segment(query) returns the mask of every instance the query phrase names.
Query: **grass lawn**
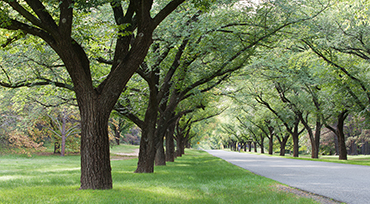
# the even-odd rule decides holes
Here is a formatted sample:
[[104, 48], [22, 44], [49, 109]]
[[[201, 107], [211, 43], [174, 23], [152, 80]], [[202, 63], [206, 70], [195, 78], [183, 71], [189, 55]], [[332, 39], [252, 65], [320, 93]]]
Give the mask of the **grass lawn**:
[[[319, 156], [319, 159], [313, 159], [312, 160], [311, 155], [299, 155], [299, 157], [294, 157], [289, 154], [284, 155], [286, 156], [282, 156], [285, 158], [293, 159], [308, 160], [317, 161], [330, 162], [337, 163], [348, 164], [361, 165], [370, 166], [370, 155], [349, 155], [347, 156], [347, 160], [339, 160], [339, 156], [329, 155], [323, 155]], [[270, 155], [267, 153], [264, 154], [252, 152], [242, 152], [245, 153], [254, 154], [272, 156], [281, 157], [278, 154]]]
[[137, 159], [123, 160], [112, 160], [113, 190], [79, 190], [80, 156], [35, 156], [31, 157], [16, 155], [6, 155], [0, 156], [0, 203], [110, 203], [210, 203], [293, 203], [316, 203], [312, 200], [299, 197], [293, 194], [276, 190], [277, 182], [254, 174], [228, 163], [205, 152], [194, 150], [187, 150], [187, 154], [179, 158], [173, 163], [168, 163], [167, 166], [156, 167], [154, 174], [133, 174], [137, 164]]
[[347, 164], [362, 165], [370, 166], [370, 155], [359, 155], [355, 156], [349, 155], [347, 156], [347, 160], [339, 160], [339, 156], [319, 156], [319, 159], [313, 159], [309, 156], [311, 155], [303, 155], [305, 156], [299, 155], [299, 157], [297, 158], [293, 157], [289, 155], [288, 154], [287, 158], [298, 159], [306, 160], [319, 161], [330, 162]]
[[130, 145], [122, 144], [120, 145], [116, 145], [111, 147], [111, 151], [110, 149], [111, 154], [124, 153], [132, 153], [136, 150], [140, 148], [139, 147], [138, 145]]

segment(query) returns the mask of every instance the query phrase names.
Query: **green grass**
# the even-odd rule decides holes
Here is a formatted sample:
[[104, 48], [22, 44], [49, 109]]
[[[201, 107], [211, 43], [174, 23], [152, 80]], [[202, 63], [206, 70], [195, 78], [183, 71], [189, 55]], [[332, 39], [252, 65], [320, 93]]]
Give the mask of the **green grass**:
[[370, 155], [361, 155], [355, 156], [349, 155], [347, 156], [347, 160], [339, 160], [339, 156], [319, 156], [319, 159], [313, 159], [309, 157], [311, 156], [303, 155], [305, 156], [299, 155], [298, 159], [289, 155], [287, 158], [295, 159], [308, 160], [317, 161], [330, 162], [337, 163], [348, 164], [361, 165], [370, 166]]
[[[312, 160], [311, 155], [304, 155], [300, 154], [298, 158], [296, 157], [294, 157], [288, 154], [286, 154], [283, 158], [295, 159], [304, 160], [318, 161], [327, 162], [340, 163], [345, 164], [362, 165], [366, 166], [370, 166], [370, 155], [349, 155], [347, 156], [347, 160], [339, 160], [339, 156], [329, 155], [325, 155], [321, 156], [320, 155], [318, 159], [313, 159]], [[265, 155], [269, 156], [282, 157], [282, 156], [277, 155], [279, 154], [270, 155], [266, 153], [265, 154], [250, 152], [245, 152], [251, 154]]]
[[113, 190], [79, 190], [80, 162], [80, 156], [69, 156], [65, 157], [55, 156], [34, 156], [30, 158], [25, 156], [13, 155], [0, 156], [0, 203], [119, 203], [227, 203], [302, 203], [316, 203], [310, 199], [298, 197], [296, 195], [279, 191], [275, 187], [277, 182], [254, 174], [243, 169], [230, 164], [205, 152], [193, 150], [188, 150], [186, 155], [176, 159], [175, 163], [168, 163], [167, 166], [156, 167], [154, 174], [133, 174], [137, 164], [137, 159], [123, 160], [116, 160], [112, 161]]
[[110, 151], [112, 154], [121, 153], [132, 153], [137, 149], [140, 147], [137, 145], [130, 145], [122, 144], [120, 145], [116, 145], [111, 147]]

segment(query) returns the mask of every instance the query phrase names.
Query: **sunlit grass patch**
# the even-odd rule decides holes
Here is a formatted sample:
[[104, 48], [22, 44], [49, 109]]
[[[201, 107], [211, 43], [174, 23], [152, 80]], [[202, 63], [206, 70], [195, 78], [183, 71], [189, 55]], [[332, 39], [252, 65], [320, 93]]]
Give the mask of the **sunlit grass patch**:
[[301, 156], [297, 158], [291, 156], [287, 156], [287, 158], [296, 159], [308, 160], [317, 161], [329, 162], [346, 164], [361, 165], [370, 166], [370, 155], [349, 155], [347, 156], [347, 160], [339, 160], [339, 156], [335, 155], [328, 156], [326, 155], [324, 156], [319, 156], [319, 158], [317, 159], [313, 159], [308, 156]]
[[138, 174], [134, 173], [137, 163], [137, 159], [112, 161], [113, 190], [79, 190], [80, 165], [79, 156], [60, 157], [56, 156], [37, 156], [30, 158], [18, 156], [8, 156], [0, 157], [0, 203], [130, 203], [231, 203], [315, 203], [307, 198], [300, 198], [294, 195], [279, 191], [272, 187], [276, 182], [266, 178], [262, 177], [230, 164], [205, 152], [192, 150], [188, 150], [187, 154], [164, 166], [155, 167], [155, 173], [149, 174]]

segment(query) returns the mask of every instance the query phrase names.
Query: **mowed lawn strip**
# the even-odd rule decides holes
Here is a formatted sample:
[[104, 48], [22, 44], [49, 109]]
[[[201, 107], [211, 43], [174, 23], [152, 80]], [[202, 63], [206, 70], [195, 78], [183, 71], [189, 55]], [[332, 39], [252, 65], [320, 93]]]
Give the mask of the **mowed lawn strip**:
[[137, 164], [137, 159], [123, 160], [112, 160], [113, 190], [79, 190], [80, 162], [80, 156], [34, 156], [30, 158], [23, 156], [14, 155], [0, 156], [0, 203], [121, 203], [249, 203], [316, 203], [311, 199], [299, 197], [293, 194], [277, 190], [275, 181], [259, 176], [214, 157], [203, 151], [187, 150], [186, 154], [176, 159], [175, 163], [169, 163], [165, 166], [155, 167], [155, 173], [149, 174], [133, 174]]
[[253, 154], [270, 156], [277, 157], [281, 157], [285, 158], [302, 160], [319, 161], [326, 162], [339, 163], [346, 164], [359, 165], [370, 166], [370, 155], [349, 155], [347, 156], [347, 160], [339, 160], [339, 156], [337, 155], [320, 155], [318, 159], [314, 159], [310, 157], [311, 156], [306, 154], [302, 155], [302, 154], [298, 157], [294, 157], [288, 154], [284, 156], [279, 156], [278, 154], [270, 155], [265, 153], [265, 154], [258, 153], [252, 152], [241, 152], [244, 153]]

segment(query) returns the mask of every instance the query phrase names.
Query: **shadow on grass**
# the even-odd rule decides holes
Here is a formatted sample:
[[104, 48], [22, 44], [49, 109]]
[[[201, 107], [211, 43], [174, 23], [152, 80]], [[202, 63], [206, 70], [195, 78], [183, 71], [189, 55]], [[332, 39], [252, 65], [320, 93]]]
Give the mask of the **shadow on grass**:
[[189, 150], [185, 156], [177, 158], [175, 162], [162, 166], [155, 167], [155, 173], [149, 174], [133, 174], [137, 164], [137, 159], [112, 161], [112, 173], [114, 186], [112, 190], [79, 190], [79, 157], [73, 156], [61, 158], [57, 157], [43, 157], [27, 158], [11, 157], [5, 158], [0, 156], [0, 203], [315, 203], [311, 200], [303, 198], [277, 190], [273, 187], [277, 182], [256, 175], [226, 162], [201, 151]]

